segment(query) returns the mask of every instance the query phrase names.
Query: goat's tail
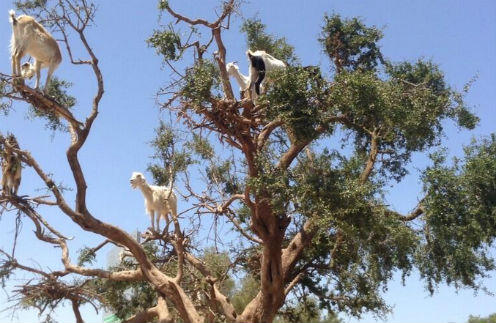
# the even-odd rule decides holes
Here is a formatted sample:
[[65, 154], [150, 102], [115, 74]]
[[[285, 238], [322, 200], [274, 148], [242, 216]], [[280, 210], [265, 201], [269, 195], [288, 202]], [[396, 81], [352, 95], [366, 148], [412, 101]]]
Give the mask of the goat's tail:
[[15, 11], [11, 9], [9, 12], [9, 20], [12, 25], [15, 25], [17, 22], [17, 20], [15, 16]]

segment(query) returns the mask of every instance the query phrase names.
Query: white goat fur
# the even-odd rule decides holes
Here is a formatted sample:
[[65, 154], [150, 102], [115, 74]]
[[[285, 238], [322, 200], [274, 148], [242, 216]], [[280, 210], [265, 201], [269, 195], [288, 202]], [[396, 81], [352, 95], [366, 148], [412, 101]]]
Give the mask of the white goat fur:
[[40, 24], [31, 16], [23, 15], [15, 17], [15, 13], [12, 9], [9, 13], [10, 17], [10, 22], [12, 26], [12, 35], [10, 47], [12, 64], [12, 73], [14, 78], [22, 75], [21, 64], [21, 59], [26, 55], [32, 56], [35, 60], [34, 65], [34, 69], [36, 73], [36, 78], [35, 89], [39, 89], [40, 73], [40, 68], [48, 68], [47, 76], [45, 84], [45, 90], [49, 83], [51, 76], [62, 60], [60, 49], [54, 38], [46, 31], [44, 27]]
[[[256, 99], [259, 94], [265, 91], [265, 85], [267, 81], [266, 73], [276, 70], [285, 69], [287, 65], [282, 61], [261, 50], [253, 52], [249, 50], [246, 52], [248, 57], [250, 65], [249, 73], [249, 93], [252, 99]], [[262, 60], [263, 64], [260, 63], [260, 60]], [[256, 65], [257, 59], [259, 63]]]
[[229, 75], [234, 77], [239, 85], [240, 86], [240, 90], [241, 96], [243, 96], [243, 92], [247, 90], [250, 84], [250, 78], [240, 73], [239, 68], [236, 63], [232, 62], [226, 64], [226, 69]]
[[[133, 172], [130, 181], [131, 185], [133, 189], [139, 188], [143, 194], [145, 199], [145, 209], [150, 217], [152, 229], [160, 232], [159, 221], [160, 223], [160, 218], [164, 218], [166, 222], [166, 229], [167, 231], [170, 223], [168, 215], [170, 213], [172, 217], [177, 218], [177, 199], [174, 192], [163, 186], [149, 185], [146, 180], [143, 174], [138, 172]], [[156, 228], [155, 225], [155, 215], [156, 217]]]

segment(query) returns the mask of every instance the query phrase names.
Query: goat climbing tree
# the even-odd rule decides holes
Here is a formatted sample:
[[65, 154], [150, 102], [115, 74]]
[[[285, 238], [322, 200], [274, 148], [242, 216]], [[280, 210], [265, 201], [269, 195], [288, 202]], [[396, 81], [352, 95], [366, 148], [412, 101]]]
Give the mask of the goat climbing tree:
[[[17, 260], [13, 251], [1, 250], [1, 277], [5, 281], [13, 271], [27, 271], [36, 278], [15, 290], [23, 305], [45, 310], [70, 301], [78, 323], [85, 319], [78, 307], [89, 302], [96, 308], [105, 307], [125, 321], [247, 322], [298, 321], [321, 306], [331, 314], [344, 312], [357, 316], [369, 311], [381, 314], [389, 310], [380, 293], [397, 270], [406, 276], [416, 267], [430, 292], [440, 283], [450, 283], [458, 287], [480, 288], [477, 280], [494, 267], [494, 260], [487, 251], [496, 234], [496, 137], [483, 138], [466, 148], [464, 157], [451, 165], [442, 153], [432, 154], [432, 164], [422, 172], [423, 196], [410, 214], [400, 214], [385, 203], [383, 194], [390, 182], [403, 180], [412, 154], [441, 144], [442, 122], [450, 118], [463, 128], [474, 129], [478, 119], [463, 102], [463, 95], [449, 86], [437, 64], [424, 60], [395, 63], [388, 61], [378, 45], [383, 32], [356, 19], [343, 19], [339, 15], [325, 16], [319, 40], [332, 65], [330, 71], [302, 67], [287, 41], [267, 34], [261, 20], [245, 20], [243, 27], [249, 50], [263, 50], [288, 63], [287, 69], [269, 74], [271, 81], [256, 102], [236, 98], [226, 70], [226, 53], [230, 46], [222, 40], [240, 7], [240, 0], [227, 0], [215, 21], [190, 17], [174, 9], [174, 4], [163, 0], [158, 4], [162, 19], [176, 23], [154, 32], [148, 40], [174, 76], [160, 91], [161, 107], [188, 129], [188, 133], [161, 123], [153, 143], [156, 150], [155, 162], [149, 169], [158, 184], [180, 187], [189, 207], [172, 220], [172, 232], [146, 231], [141, 244], [116, 225], [96, 219], [87, 203], [87, 183], [78, 155], [89, 135], [99, 111], [104, 85], [98, 58], [84, 32], [97, 19], [94, 5], [85, 0], [59, 0], [55, 1], [18, 1], [18, 8], [49, 23], [61, 35], [72, 64], [91, 66], [97, 85], [90, 112], [83, 123], [75, 118], [69, 109], [75, 100], [62, 90], [64, 82], [54, 80], [53, 91], [44, 95], [2, 74], [2, 96], [8, 110], [13, 101], [25, 101], [53, 127], [67, 127], [72, 138], [66, 157], [74, 179], [75, 203], [71, 205], [53, 175], [35, 160], [28, 147], [12, 148], [27, 168], [32, 168], [46, 186], [49, 196], [40, 197], [0, 195], [1, 217], [15, 216], [34, 225], [36, 238], [61, 249], [62, 269], [31, 267]], [[82, 249], [78, 264], [71, 263], [67, 236], [38, 211], [40, 205], [56, 208], [82, 229], [102, 236], [102, 243]], [[119, 265], [107, 269], [88, 266], [105, 243], [124, 247], [127, 253]], [[205, 222], [229, 226], [233, 232], [224, 239], [227, 247], [221, 250], [200, 244]], [[88, 60], [76, 60], [71, 53], [73, 36], [86, 51]], [[0, 148], [9, 143], [0, 135]], [[205, 180], [199, 189], [198, 179]]]

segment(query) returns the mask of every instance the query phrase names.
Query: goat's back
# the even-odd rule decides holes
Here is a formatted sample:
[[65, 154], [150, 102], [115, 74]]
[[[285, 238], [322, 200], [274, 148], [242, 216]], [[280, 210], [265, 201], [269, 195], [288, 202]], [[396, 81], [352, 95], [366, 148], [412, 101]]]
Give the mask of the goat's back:
[[44, 66], [48, 65], [55, 66], [59, 65], [62, 59], [60, 49], [56, 41], [44, 27], [36, 21], [32, 16], [22, 15], [15, 19], [12, 23], [13, 32], [11, 42], [11, 52], [22, 53], [22, 55], [29, 54], [37, 60], [41, 62]]
[[175, 194], [174, 191], [170, 191], [167, 187], [161, 186], [149, 185], [152, 189], [153, 193], [153, 205], [154, 209], [158, 210], [161, 209], [167, 209], [177, 204], [177, 199]]

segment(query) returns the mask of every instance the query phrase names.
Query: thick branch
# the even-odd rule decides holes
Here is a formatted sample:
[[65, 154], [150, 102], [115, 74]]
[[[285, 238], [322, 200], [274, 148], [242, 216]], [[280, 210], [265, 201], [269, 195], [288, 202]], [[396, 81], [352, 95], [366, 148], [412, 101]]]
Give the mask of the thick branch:
[[318, 226], [314, 224], [313, 218], [307, 220], [298, 234], [296, 234], [288, 245], [288, 247], [282, 250], [282, 260], [283, 274], [287, 282], [296, 263], [301, 257], [305, 248], [309, 245], [314, 237], [318, 231]]
[[68, 109], [62, 106], [58, 103], [52, 99], [44, 95], [40, 92], [25, 85], [21, 83], [15, 85], [15, 88], [27, 102], [31, 103], [35, 108], [40, 110], [46, 113], [54, 113], [58, 116], [64, 118], [70, 124], [73, 129], [78, 129], [82, 123], [77, 120]]
[[424, 214], [425, 211], [423, 205], [420, 204], [417, 208], [408, 215], [400, 218], [403, 221], [408, 222], [406, 221], [411, 221], [415, 219]]
[[72, 301], [71, 299], [72, 308], [76, 318], [76, 322], [79, 323], [84, 323], [84, 321], [81, 315], [79, 308], [79, 304], [80, 304], [78, 300], [73, 299]]
[[379, 144], [379, 138], [376, 133], [375, 130], [372, 134], [371, 139], [369, 156], [367, 162], [363, 171], [360, 176], [360, 181], [362, 184], [366, 182], [370, 175], [374, 167], [379, 150], [378, 148]]
[[[287, 169], [293, 161], [305, 147], [306, 147], [329, 128], [329, 125], [338, 122], [346, 125], [350, 127], [357, 127], [362, 130], [366, 130], [350, 121], [346, 116], [332, 116], [327, 119], [325, 123], [319, 125], [314, 129], [315, 137], [313, 138], [293, 142], [289, 149], [282, 155], [278, 162], [277, 167], [281, 169]], [[271, 131], [274, 129], [268, 129]], [[276, 125], [271, 126], [275, 127]]]
[[212, 29], [219, 27], [222, 22], [234, 9], [235, 0], [229, 0], [229, 2], [225, 3], [223, 12], [215, 22], [209, 22], [203, 19], [191, 19], [187, 17], [177, 13], [173, 10], [172, 10], [168, 4], [166, 4], [165, 9], [174, 17], [179, 21], [183, 21], [191, 25], [198, 25], [200, 24]]
[[234, 322], [236, 319], [237, 315], [233, 305], [232, 304], [226, 296], [221, 293], [216, 284], [216, 279], [210, 278], [212, 277], [207, 277], [207, 281], [211, 286], [211, 294], [215, 300], [220, 306], [222, 310], [222, 312], [225, 316], [228, 322]]
[[215, 300], [220, 306], [222, 310], [222, 312], [226, 317], [229, 322], [234, 322], [237, 316], [236, 312], [233, 305], [232, 305], [227, 297], [221, 293], [217, 286], [217, 279], [212, 276], [212, 274], [201, 260], [189, 253], [185, 253], [186, 260], [202, 274], [211, 287], [211, 294]]
[[145, 310], [134, 315], [126, 320], [122, 321], [124, 323], [134, 323], [149, 322], [153, 321], [158, 316], [158, 321], [156, 322], [162, 323], [166, 323], [173, 322], [173, 318], [169, 311], [165, 299], [159, 295], [157, 305], [151, 308]]

